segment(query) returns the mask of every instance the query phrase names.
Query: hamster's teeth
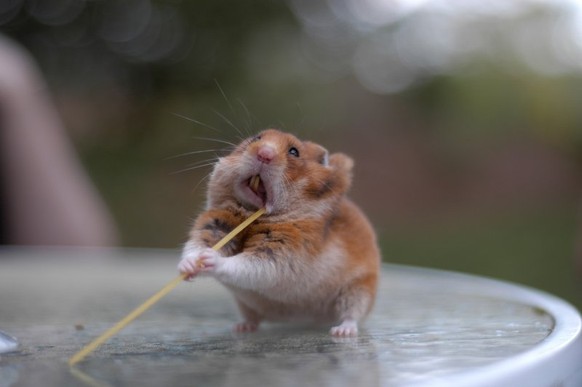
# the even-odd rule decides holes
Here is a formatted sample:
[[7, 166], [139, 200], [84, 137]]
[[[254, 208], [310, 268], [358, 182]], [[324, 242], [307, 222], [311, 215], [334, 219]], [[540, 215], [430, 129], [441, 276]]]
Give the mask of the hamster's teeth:
[[260, 181], [260, 176], [258, 175], [256, 175], [252, 177], [250, 182], [250, 186], [253, 191], [258, 192]]

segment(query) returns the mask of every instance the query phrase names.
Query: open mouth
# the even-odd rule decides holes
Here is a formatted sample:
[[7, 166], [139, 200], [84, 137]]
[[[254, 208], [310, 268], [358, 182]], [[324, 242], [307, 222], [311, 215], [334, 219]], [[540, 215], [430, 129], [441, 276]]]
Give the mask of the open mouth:
[[248, 186], [253, 193], [260, 199], [263, 205], [265, 205], [267, 200], [267, 192], [262, 180], [259, 175], [254, 175], [249, 178], [247, 182]]

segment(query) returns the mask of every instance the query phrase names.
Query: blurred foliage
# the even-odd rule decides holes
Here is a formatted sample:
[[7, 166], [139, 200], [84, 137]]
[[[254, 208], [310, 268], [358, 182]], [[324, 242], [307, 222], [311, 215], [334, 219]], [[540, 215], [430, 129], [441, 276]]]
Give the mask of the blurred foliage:
[[390, 262], [452, 270], [483, 275], [528, 285], [536, 288], [549, 290], [558, 296], [571, 300], [578, 308], [582, 309], [582, 298], [578, 297], [581, 291], [570, 261], [562, 257], [571, 257], [576, 239], [577, 221], [577, 214], [572, 212], [568, 205], [561, 208], [546, 208], [528, 212], [510, 211], [502, 215], [497, 214], [446, 224], [442, 224], [438, 227], [428, 227], [386, 230], [382, 234], [381, 244], [383, 252]]
[[[378, 227], [387, 260], [479, 273], [527, 283], [578, 301], [572, 273], [572, 256], [582, 172], [582, 79], [582, 36], [578, 36], [580, 8], [567, 1], [554, 4], [526, 1], [417, 2], [274, 0], [120, 1], [15, 0], [0, 4], [1, 31], [26, 46], [38, 61], [85, 166], [117, 218], [125, 246], [175, 247], [184, 240], [190, 220], [203, 206], [206, 164], [241, 136], [273, 125], [322, 142], [331, 150], [351, 153], [357, 161], [354, 194]], [[515, 143], [527, 150], [521, 153], [513, 152]], [[502, 158], [504, 149], [515, 157]]]
[[434, 130], [449, 142], [465, 143], [469, 141], [476, 142], [491, 139], [505, 139], [516, 135], [531, 136], [542, 142], [582, 157], [582, 131], [579, 124], [582, 120], [582, 113], [579, 108], [577, 102], [582, 85], [582, 80], [576, 76], [567, 76], [556, 78], [546, 78], [527, 72], [512, 75], [500, 72], [490, 67], [475, 69], [476, 75], [462, 77], [437, 77], [420, 88], [410, 90], [405, 93], [405, 98], [414, 104], [418, 104], [426, 117], [435, 123]]

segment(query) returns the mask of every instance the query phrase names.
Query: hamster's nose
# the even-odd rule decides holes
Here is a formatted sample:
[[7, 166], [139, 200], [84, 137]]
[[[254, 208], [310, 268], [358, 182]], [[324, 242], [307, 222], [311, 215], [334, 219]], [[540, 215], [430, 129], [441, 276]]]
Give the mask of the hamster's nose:
[[258, 150], [257, 155], [257, 159], [261, 162], [265, 164], [268, 164], [275, 158], [276, 154], [276, 150], [272, 147], [268, 145], [262, 145]]

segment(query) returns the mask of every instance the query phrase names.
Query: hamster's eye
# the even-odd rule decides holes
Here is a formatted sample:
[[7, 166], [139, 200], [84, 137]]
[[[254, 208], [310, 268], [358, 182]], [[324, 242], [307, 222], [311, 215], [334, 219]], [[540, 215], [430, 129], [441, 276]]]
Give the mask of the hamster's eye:
[[288, 152], [291, 155], [295, 157], [299, 157], [299, 152], [297, 148], [293, 147], [291, 147]]
[[251, 137], [251, 142], [255, 142], [260, 140], [261, 139], [261, 135], [258, 135], [256, 136], [252, 138]]

